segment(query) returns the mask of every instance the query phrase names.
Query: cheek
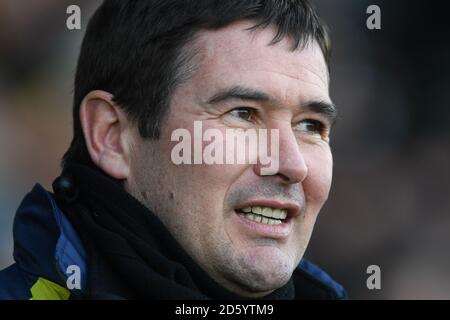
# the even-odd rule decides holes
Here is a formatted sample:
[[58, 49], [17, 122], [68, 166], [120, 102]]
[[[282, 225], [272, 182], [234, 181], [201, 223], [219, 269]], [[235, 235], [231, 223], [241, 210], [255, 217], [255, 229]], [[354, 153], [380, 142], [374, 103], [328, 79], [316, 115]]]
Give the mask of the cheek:
[[[171, 156], [172, 150], [179, 142], [170, 141], [170, 135], [166, 134], [163, 138], [168, 142], [161, 144], [161, 153], [164, 161], [167, 165], [162, 178], [170, 183], [174, 198], [177, 202], [182, 203], [185, 208], [191, 208], [195, 211], [208, 209], [209, 213], [214, 214], [220, 217], [223, 209], [224, 198], [228, 190], [233, 183], [242, 173], [246, 169], [246, 165], [209, 164], [204, 164], [203, 152], [207, 146], [211, 145], [212, 141], [202, 141], [200, 149], [202, 164], [193, 164], [195, 149], [194, 138], [195, 136], [192, 123], [184, 122], [179, 126], [185, 128], [190, 132], [191, 138], [191, 164], [176, 164], [172, 161]], [[203, 124], [203, 131], [210, 128], [205, 121]], [[219, 141], [218, 146], [226, 146], [225, 141]], [[225, 130], [221, 133], [225, 136]], [[222, 149], [224, 155], [226, 151]], [[190, 206], [186, 207], [187, 203]]]
[[331, 151], [328, 145], [322, 148], [318, 148], [310, 152], [306, 160], [308, 168], [308, 175], [303, 184], [307, 204], [320, 208], [328, 198], [329, 192], [331, 187], [332, 179], [333, 161]]

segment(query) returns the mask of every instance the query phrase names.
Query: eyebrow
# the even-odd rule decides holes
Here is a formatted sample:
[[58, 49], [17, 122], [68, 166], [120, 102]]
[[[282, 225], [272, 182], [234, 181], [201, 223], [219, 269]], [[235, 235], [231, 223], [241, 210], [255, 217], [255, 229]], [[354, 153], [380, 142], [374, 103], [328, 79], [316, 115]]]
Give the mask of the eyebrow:
[[314, 113], [321, 114], [326, 117], [329, 122], [330, 126], [334, 125], [337, 119], [338, 115], [337, 109], [335, 105], [332, 103], [324, 101], [311, 101], [306, 104], [301, 106], [303, 107], [302, 108], [308, 111], [310, 111]]
[[208, 104], [217, 104], [217, 103], [232, 99], [252, 100], [254, 101], [267, 102], [273, 100], [269, 95], [261, 91], [241, 86], [235, 86], [218, 92], [208, 99]]
[[[268, 94], [264, 92], [259, 90], [241, 86], [238, 85], [218, 92], [208, 99], [207, 103], [212, 105], [230, 100], [235, 99], [247, 100], [259, 102], [275, 102], [276, 100]], [[330, 125], [332, 125], [336, 122], [337, 118], [337, 108], [333, 103], [321, 100], [319, 101], [310, 101], [305, 104], [303, 104], [299, 107], [304, 110], [323, 115], [328, 120]]]

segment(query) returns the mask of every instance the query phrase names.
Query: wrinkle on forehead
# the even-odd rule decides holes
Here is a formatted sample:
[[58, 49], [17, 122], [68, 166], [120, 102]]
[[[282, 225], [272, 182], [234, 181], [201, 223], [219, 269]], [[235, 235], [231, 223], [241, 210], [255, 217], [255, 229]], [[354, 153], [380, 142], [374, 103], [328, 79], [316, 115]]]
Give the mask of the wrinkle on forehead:
[[269, 27], [256, 31], [245, 30], [254, 24], [250, 21], [242, 21], [215, 31], [208, 30], [202, 31], [196, 37], [200, 48], [201, 65], [198, 71], [204, 82], [208, 83], [216, 77], [234, 76], [243, 72], [254, 72], [262, 71], [285, 76], [294, 80], [298, 80], [318, 86], [327, 91], [329, 79], [328, 70], [321, 49], [314, 40], [303, 48], [293, 51], [288, 37], [275, 44], [269, 44], [277, 32], [274, 27]]

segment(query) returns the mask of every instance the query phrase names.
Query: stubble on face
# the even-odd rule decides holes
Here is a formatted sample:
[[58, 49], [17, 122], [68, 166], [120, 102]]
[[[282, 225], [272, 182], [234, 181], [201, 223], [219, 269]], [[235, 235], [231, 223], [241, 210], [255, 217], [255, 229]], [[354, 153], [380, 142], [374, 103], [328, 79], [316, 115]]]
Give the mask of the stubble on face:
[[[262, 39], [246, 30], [253, 23], [242, 22], [214, 32], [208, 32], [199, 37], [199, 43], [209, 44], [202, 52], [204, 65], [197, 70], [198, 74], [175, 91], [160, 139], [156, 141], [138, 140], [132, 162], [133, 179], [128, 185], [128, 191], [155, 213], [175, 238], [193, 259], [219, 283], [231, 291], [250, 297], [263, 296], [282, 286], [289, 280], [305, 251], [319, 210], [327, 198], [331, 182], [331, 154], [327, 143], [306, 144], [303, 152], [308, 165], [308, 177], [301, 183], [293, 183], [288, 186], [281, 184], [275, 176], [263, 177], [255, 175], [251, 165], [173, 165], [170, 156], [174, 143], [170, 141], [171, 131], [184, 127], [192, 132], [193, 121], [203, 121], [206, 127], [225, 129], [218, 113], [206, 111], [199, 101], [219, 87], [224, 86], [227, 80], [255, 84], [277, 92], [287, 105], [297, 98], [295, 91], [301, 99], [308, 95], [328, 97], [327, 71], [319, 49], [306, 49], [301, 53], [289, 53], [290, 44], [286, 41], [272, 47], [267, 45], [276, 31], [267, 28], [260, 32]], [[261, 198], [284, 198], [299, 205], [303, 210], [293, 223], [294, 231], [289, 239], [281, 241], [245, 233], [242, 228], [236, 226], [236, 205], [254, 197]], [[249, 63], [255, 51], [260, 53], [253, 59], [262, 63]], [[277, 117], [272, 117], [271, 123], [281, 124]], [[228, 44], [233, 50], [228, 50], [223, 44]]]

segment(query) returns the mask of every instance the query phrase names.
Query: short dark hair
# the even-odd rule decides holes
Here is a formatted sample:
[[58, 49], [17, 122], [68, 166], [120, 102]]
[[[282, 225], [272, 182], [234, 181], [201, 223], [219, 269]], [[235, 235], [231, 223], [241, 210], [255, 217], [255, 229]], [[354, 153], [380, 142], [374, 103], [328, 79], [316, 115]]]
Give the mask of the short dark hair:
[[137, 125], [141, 136], [145, 138], [158, 138], [162, 121], [169, 107], [171, 96], [176, 86], [188, 78], [191, 68], [188, 67], [194, 54], [185, 49], [199, 29], [218, 29], [239, 20], [248, 19], [256, 21], [253, 29], [274, 25], [278, 30], [271, 44], [275, 44], [288, 35], [293, 39], [293, 49], [302, 48], [311, 40], [316, 40], [329, 64], [330, 46], [327, 30], [316, 14], [308, 0], [105, 0], [94, 14], [89, 23], [84, 37], [76, 71], [73, 112], [74, 134], [71, 145], [63, 158], [63, 165], [72, 162], [92, 164], [83, 135], [79, 115], [80, 105], [84, 97], [92, 90], [104, 90], [113, 94], [114, 100]]

